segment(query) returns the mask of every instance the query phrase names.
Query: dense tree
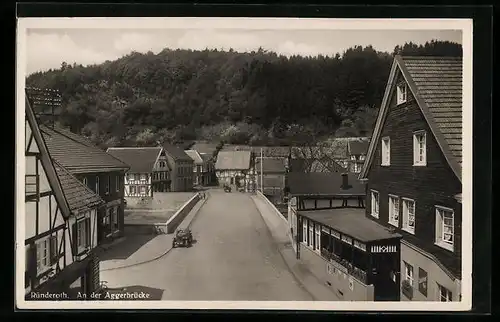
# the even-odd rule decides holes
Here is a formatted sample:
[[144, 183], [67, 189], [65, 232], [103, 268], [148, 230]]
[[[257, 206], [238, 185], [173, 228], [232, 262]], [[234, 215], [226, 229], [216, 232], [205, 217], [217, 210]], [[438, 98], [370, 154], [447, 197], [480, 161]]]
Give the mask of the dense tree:
[[371, 47], [356, 46], [331, 57], [281, 56], [263, 49], [248, 53], [238, 53], [234, 51], [205, 50], [201, 51], [166, 49], [157, 54], [133, 52], [117, 60], [86, 66], [63, 62], [60, 69], [34, 73], [27, 77], [28, 86], [57, 89], [62, 93], [63, 107], [58, 120], [61, 124], [87, 136], [95, 142], [104, 146], [115, 145], [154, 145], [158, 141], [172, 142], [201, 139], [238, 144], [288, 144], [292, 142], [306, 142], [326, 136], [370, 135], [383, 94], [392, 61], [392, 55], [461, 55], [461, 46], [450, 42], [433, 41], [419, 46], [412, 43], [396, 46], [392, 54], [377, 51]]

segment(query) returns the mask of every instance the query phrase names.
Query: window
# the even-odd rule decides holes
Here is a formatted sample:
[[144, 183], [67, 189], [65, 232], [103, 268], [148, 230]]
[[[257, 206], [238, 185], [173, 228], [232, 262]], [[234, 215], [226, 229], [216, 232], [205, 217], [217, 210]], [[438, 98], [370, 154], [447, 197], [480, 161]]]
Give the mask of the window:
[[84, 216], [84, 219], [78, 220], [76, 224], [76, 237], [78, 253], [82, 252], [90, 246], [90, 218], [85, 218]]
[[96, 176], [95, 191], [96, 194], [99, 194], [99, 184], [100, 184], [99, 180], [99, 176]]
[[315, 225], [311, 222], [309, 222], [309, 229], [308, 242], [308, 246], [313, 246], [314, 240], [314, 236], [313, 225]]
[[120, 191], [120, 178], [121, 177], [117, 176], [115, 178], [115, 191], [118, 192]]
[[415, 232], [415, 203], [413, 200], [407, 199], [403, 199], [403, 223], [402, 228], [406, 231], [412, 234], [416, 233]]
[[452, 209], [436, 206], [436, 244], [441, 247], [453, 251], [454, 249], [454, 213]]
[[140, 193], [141, 195], [145, 195], [146, 193], [146, 187], [144, 186], [140, 186]]
[[451, 302], [452, 300], [452, 292], [443, 286], [439, 284], [437, 284], [438, 286], [438, 296], [439, 296], [438, 300], [439, 300], [442, 302]]
[[135, 175], [133, 174], [129, 174], [131, 173], [127, 174], [127, 180], [129, 181], [133, 181], [135, 179]]
[[382, 148], [381, 165], [386, 166], [390, 165], [390, 138], [386, 137], [382, 139]]
[[404, 271], [405, 275], [404, 277], [408, 284], [413, 287], [414, 283], [413, 266], [407, 263], [408, 262], [403, 262], [404, 264]]
[[129, 193], [131, 195], [135, 195], [137, 194], [136, 187], [134, 186], [130, 186], [129, 189], [130, 190]]
[[25, 192], [26, 196], [33, 195], [38, 195], [39, 191], [39, 184], [38, 175], [25, 175]]
[[110, 209], [111, 215], [111, 219], [113, 231], [117, 231], [118, 229], [118, 209], [117, 207], [113, 207], [111, 208]]
[[400, 210], [399, 203], [399, 198], [396, 196], [389, 196], [389, 223], [394, 226], [398, 227], [399, 225], [399, 214]]
[[83, 180], [83, 184], [86, 186], [88, 186], [88, 181], [86, 177], [84, 177]]
[[[56, 252], [56, 247], [55, 236], [49, 237], [51, 236], [35, 241], [36, 252], [37, 274], [42, 273], [46, 271], [50, 268], [53, 262], [51, 259], [51, 256], [53, 259], [55, 250]], [[50, 249], [52, 245], [52, 250]]]
[[320, 242], [321, 231], [320, 230], [320, 226], [319, 224], [315, 224], [315, 243], [314, 248], [316, 251], [320, 251], [321, 247]]
[[414, 166], [425, 166], [426, 164], [426, 134], [424, 131], [414, 132], [413, 138], [414, 162]]
[[145, 174], [141, 174], [140, 176], [140, 180], [142, 181], [146, 181], [146, 179], [147, 179]]
[[427, 296], [427, 291], [428, 275], [426, 271], [421, 268], [419, 268], [418, 279], [418, 284], [419, 292], [425, 296]]
[[379, 193], [373, 190], [371, 192], [371, 215], [376, 218], [380, 217], [379, 216]]
[[397, 103], [398, 105], [406, 102], [407, 100], [407, 87], [405, 83], [397, 85]]
[[307, 243], [307, 220], [305, 219], [303, 219], [302, 223], [303, 227], [302, 236], [302, 241], [305, 243]]
[[109, 194], [110, 190], [111, 181], [111, 177], [108, 175], [106, 179], [105, 194]]
[[359, 161], [364, 161], [365, 159], [365, 155], [360, 155], [359, 157]]

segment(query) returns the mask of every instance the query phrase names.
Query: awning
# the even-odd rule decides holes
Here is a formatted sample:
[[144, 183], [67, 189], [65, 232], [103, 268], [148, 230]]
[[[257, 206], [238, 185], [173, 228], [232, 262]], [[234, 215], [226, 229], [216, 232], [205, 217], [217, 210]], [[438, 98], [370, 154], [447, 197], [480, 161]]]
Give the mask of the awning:
[[324, 225], [343, 234], [347, 235], [362, 242], [368, 243], [380, 240], [392, 239], [396, 238], [400, 238], [403, 236], [379, 224], [365, 216], [365, 209], [353, 208], [338, 208], [336, 209], [319, 210], [309, 211], [299, 211], [299, 215], [307, 218]]

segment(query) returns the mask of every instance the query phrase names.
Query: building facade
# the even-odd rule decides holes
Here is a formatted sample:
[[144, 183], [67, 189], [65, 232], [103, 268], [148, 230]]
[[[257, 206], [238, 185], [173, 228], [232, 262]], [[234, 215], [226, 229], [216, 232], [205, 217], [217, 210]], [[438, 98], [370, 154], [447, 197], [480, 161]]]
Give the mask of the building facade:
[[359, 140], [354, 140], [348, 141], [348, 149], [349, 161], [348, 163], [349, 171], [353, 173], [360, 173], [363, 165], [366, 158], [366, 153], [369, 145], [369, 141], [365, 139], [361, 139]]
[[168, 166], [165, 154], [162, 147], [115, 147], [108, 148], [107, 152], [130, 166], [124, 178], [124, 194], [127, 199], [148, 198], [152, 198], [155, 192], [165, 192], [170, 191], [170, 170]]
[[462, 127], [462, 62], [461, 58], [441, 57], [404, 57], [396, 56], [368, 152], [366, 162], [359, 177], [367, 182], [367, 217], [402, 234], [401, 249], [401, 299], [416, 301], [461, 301], [461, 225], [462, 217], [461, 194], [462, 190], [461, 175], [462, 152], [461, 147]]
[[193, 187], [193, 181], [194, 177], [193, 172], [194, 162], [184, 151], [184, 150], [176, 146], [169, 144], [163, 144], [163, 147], [168, 166], [171, 170], [170, 179], [171, 177], [171, 191], [176, 192], [183, 192], [192, 191]]
[[252, 153], [249, 151], [227, 151], [221, 150], [218, 154], [215, 166], [216, 175], [220, 186], [224, 186], [225, 185], [234, 187], [237, 189], [243, 189], [246, 191], [254, 191], [255, 187], [255, 172]]
[[255, 168], [257, 189], [269, 198], [273, 199], [282, 200], [284, 196], [284, 191], [286, 184], [286, 174], [287, 172], [285, 158], [269, 157], [261, 157], [258, 153], [255, 157]]
[[72, 175], [51, 157], [46, 145], [27, 95], [26, 103], [25, 142], [26, 173], [25, 178], [25, 252], [25, 291], [26, 299], [37, 300], [31, 295], [48, 292], [57, 293], [66, 292], [70, 299], [76, 299], [78, 292], [84, 296], [89, 296], [99, 288], [99, 268], [98, 259], [94, 251], [98, 244], [96, 236], [97, 228], [97, 211], [104, 202], [101, 198], [88, 189]]

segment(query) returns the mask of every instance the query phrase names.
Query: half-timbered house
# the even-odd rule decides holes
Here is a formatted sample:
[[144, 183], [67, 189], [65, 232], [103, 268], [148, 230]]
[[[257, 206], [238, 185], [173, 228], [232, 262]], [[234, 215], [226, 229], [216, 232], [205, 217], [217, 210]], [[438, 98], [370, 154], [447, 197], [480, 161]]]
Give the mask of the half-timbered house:
[[67, 294], [58, 299], [76, 299], [78, 291], [82, 296], [89, 295], [99, 287], [98, 259], [92, 255], [92, 249], [97, 246], [96, 232], [97, 216], [97, 208], [104, 203], [102, 199], [87, 188], [65, 169], [51, 158], [28, 99], [26, 99], [25, 146], [25, 251], [25, 293], [27, 299], [40, 299], [35, 294]]
[[227, 151], [221, 150], [218, 154], [215, 166], [216, 174], [218, 179], [219, 185], [226, 185], [244, 189], [247, 191], [254, 191], [255, 187], [255, 178], [254, 159], [250, 151]]
[[167, 163], [165, 153], [162, 147], [112, 147], [107, 149], [107, 153], [109, 153], [118, 159], [130, 166], [130, 168], [127, 172], [124, 179], [124, 194], [126, 199], [131, 199], [144, 198], [148, 197], [152, 198], [155, 192], [166, 192], [170, 191], [170, 170]]
[[388, 82], [367, 155], [367, 159], [359, 177], [366, 181], [368, 190], [366, 216], [374, 221], [394, 229], [403, 235], [401, 243], [401, 299], [417, 301], [459, 301], [461, 297], [461, 235], [462, 207], [461, 202], [462, 180], [462, 59], [453, 57], [407, 57], [395, 56]]

